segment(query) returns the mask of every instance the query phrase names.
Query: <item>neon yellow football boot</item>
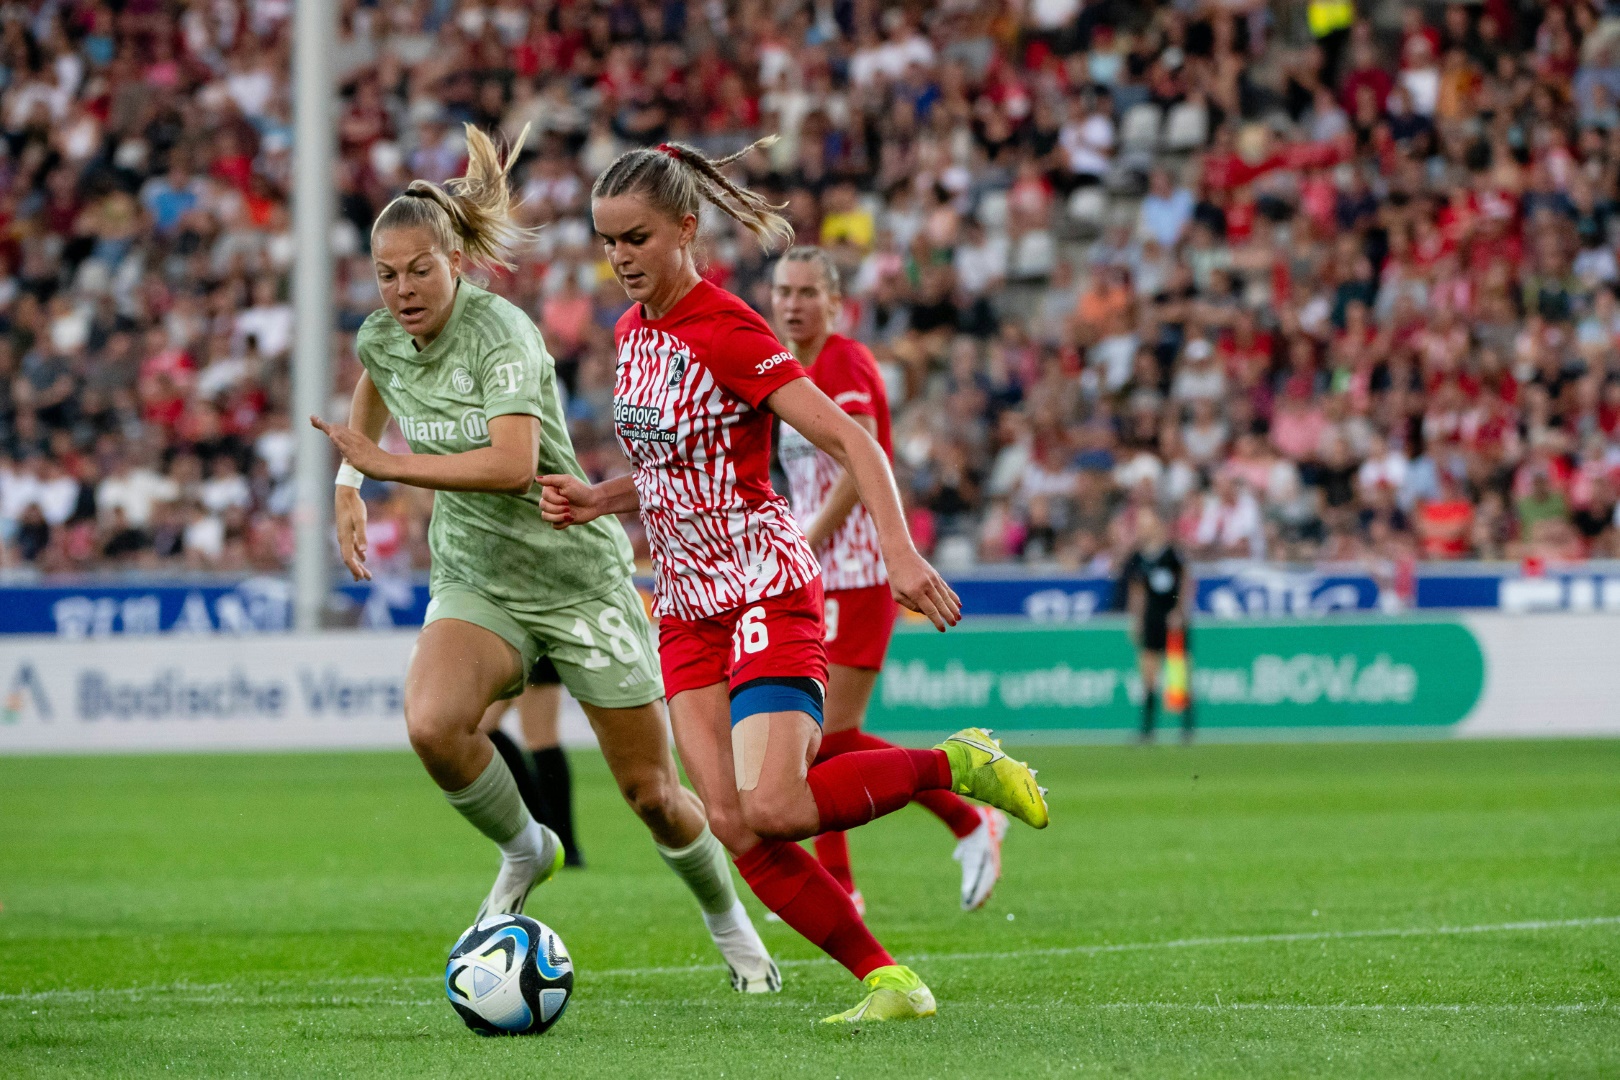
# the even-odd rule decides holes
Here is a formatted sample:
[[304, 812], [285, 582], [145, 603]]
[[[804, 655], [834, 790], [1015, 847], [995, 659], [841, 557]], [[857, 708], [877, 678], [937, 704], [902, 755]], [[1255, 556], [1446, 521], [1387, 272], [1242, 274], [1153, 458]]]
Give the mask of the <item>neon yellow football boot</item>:
[[936, 747], [946, 753], [950, 761], [953, 781], [952, 791], [1000, 809], [1037, 829], [1045, 828], [1050, 820], [1043, 789], [1036, 784], [1036, 773], [1027, 764], [1010, 758], [986, 729], [968, 728], [955, 733]]
[[861, 1002], [849, 1010], [824, 1018], [822, 1024], [848, 1024], [918, 1019], [935, 1016], [936, 1004], [931, 991], [911, 969], [897, 964], [875, 968], [863, 981], [870, 991]]

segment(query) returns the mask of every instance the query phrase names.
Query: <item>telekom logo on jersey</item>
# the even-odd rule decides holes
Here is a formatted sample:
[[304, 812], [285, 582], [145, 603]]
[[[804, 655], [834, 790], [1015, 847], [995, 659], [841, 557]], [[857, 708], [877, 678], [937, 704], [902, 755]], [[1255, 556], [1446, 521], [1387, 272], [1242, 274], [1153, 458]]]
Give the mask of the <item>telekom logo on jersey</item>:
[[523, 366], [521, 362], [509, 362], [495, 366], [494, 370], [500, 377], [504, 384], [505, 391], [508, 395], [517, 393], [521, 386]]
[[[494, 372], [498, 375], [507, 395], [516, 394], [521, 387], [523, 363], [519, 362], [508, 362], [494, 367]], [[472, 375], [463, 368], [456, 368], [452, 376], [452, 384], [457, 392], [463, 394], [471, 393], [475, 389], [476, 383]]]

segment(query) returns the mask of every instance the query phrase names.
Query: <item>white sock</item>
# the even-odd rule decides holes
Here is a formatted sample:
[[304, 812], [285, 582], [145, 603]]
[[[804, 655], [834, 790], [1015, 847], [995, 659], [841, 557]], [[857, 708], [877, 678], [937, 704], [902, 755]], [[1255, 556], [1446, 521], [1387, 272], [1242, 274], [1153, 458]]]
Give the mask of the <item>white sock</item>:
[[703, 919], [712, 937], [728, 954], [734, 950], [750, 953], [763, 960], [768, 959], [769, 953], [752, 923], [742, 902], [737, 900], [730, 910], [716, 914], [704, 911]]
[[498, 844], [504, 857], [510, 861], [540, 860], [546, 848], [546, 839], [540, 825], [530, 817], [526, 827], [509, 839]]
[[702, 917], [706, 926], [712, 934], [724, 933], [736, 927], [741, 922], [747, 922], [747, 913], [740, 900], [734, 902], [733, 907], [723, 912], [717, 913], [702, 912]]

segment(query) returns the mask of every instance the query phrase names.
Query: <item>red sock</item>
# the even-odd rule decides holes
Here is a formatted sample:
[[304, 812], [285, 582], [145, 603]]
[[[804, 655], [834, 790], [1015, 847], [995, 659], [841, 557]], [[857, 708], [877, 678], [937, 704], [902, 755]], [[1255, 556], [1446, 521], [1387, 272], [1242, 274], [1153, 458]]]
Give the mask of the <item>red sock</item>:
[[894, 959], [873, 937], [857, 913], [850, 897], [807, 851], [794, 842], [765, 840], [736, 860], [738, 870], [760, 900], [788, 924], [851, 971], [860, 980], [876, 968], [894, 964]]
[[[928, 790], [914, 795], [913, 800], [940, 818], [958, 839], [962, 839], [977, 829], [981, 822], [981, 816], [974, 807], [950, 791], [947, 784], [945, 790]], [[817, 758], [817, 763], [829, 758], [854, 751], [892, 748], [893, 744], [859, 729], [852, 729], [824, 736]]]
[[913, 800], [934, 814], [946, 824], [956, 838], [960, 840], [972, 833], [980, 826], [982, 819], [977, 809], [949, 790], [930, 790], [917, 793]]
[[819, 813], [819, 832], [844, 830], [859, 826], [904, 806], [920, 791], [949, 788], [951, 780], [950, 762], [943, 751], [890, 748], [881, 750], [864, 750], [841, 754], [810, 768], [807, 779]]
[[820, 833], [814, 839], [815, 856], [819, 862], [847, 893], [853, 894], [855, 888], [853, 880], [846, 834], [840, 831]]
[[824, 734], [815, 760], [816, 764], [836, 756], [856, 750], [889, 748], [893, 745], [869, 735], [857, 728], [828, 734]]

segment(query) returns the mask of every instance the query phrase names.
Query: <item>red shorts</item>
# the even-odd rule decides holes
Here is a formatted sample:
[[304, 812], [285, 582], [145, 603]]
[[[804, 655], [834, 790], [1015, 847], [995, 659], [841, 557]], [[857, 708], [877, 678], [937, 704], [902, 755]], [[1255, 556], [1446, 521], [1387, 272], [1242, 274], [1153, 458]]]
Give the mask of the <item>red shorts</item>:
[[825, 687], [827, 679], [827, 657], [824, 642], [822, 586], [820, 576], [795, 591], [747, 604], [710, 618], [686, 620], [664, 615], [659, 624], [660, 661], [667, 699], [681, 692], [727, 681], [732, 688], [761, 677], [810, 677]]
[[828, 663], [860, 669], [878, 670], [882, 668], [900, 606], [893, 598], [887, 583], [868, 587], [833, 591], [825, 595], [826, 648]]

